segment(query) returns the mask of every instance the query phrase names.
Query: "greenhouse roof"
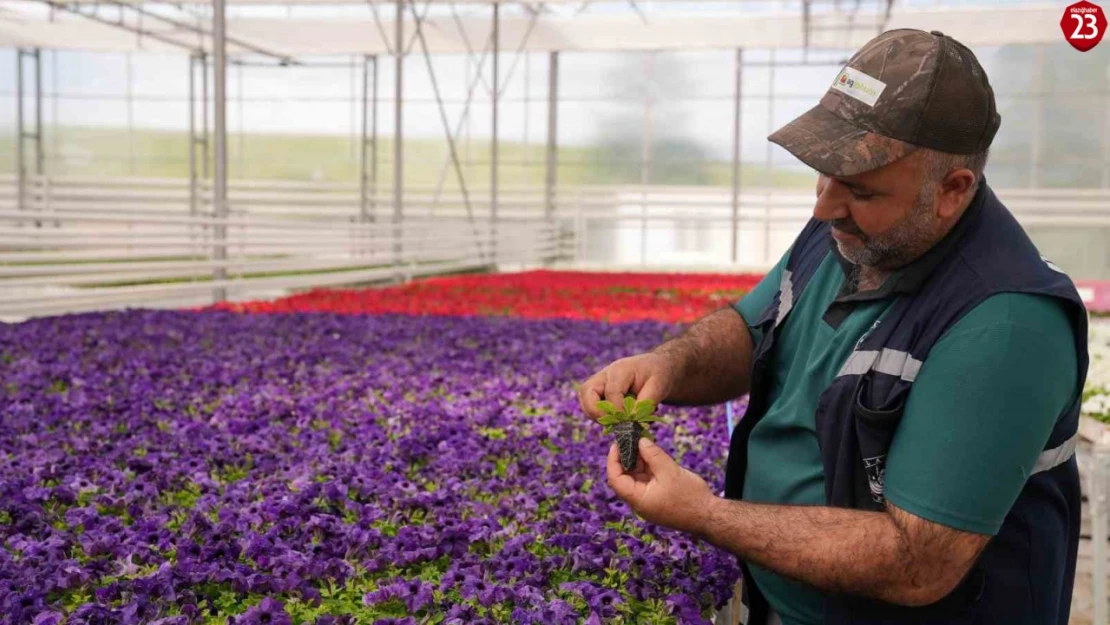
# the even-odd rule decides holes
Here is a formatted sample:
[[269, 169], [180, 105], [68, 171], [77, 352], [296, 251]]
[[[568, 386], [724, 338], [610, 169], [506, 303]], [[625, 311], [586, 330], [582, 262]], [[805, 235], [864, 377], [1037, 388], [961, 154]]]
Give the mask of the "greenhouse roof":
[[[735, 48], [841, 50], [855, 49], [883, 29], [910, 27], [942, 31], [973, 47], [1056, 42], [1060, 40], [1058, 5], [1035, 4], [1012, 6], [949, 6], [922, 8], [895, 8], [890, 15], [826, 12], [805, 16], [801, 12], [691, 11], [666, 13], [634, 11], [572, 15], [529, 9], [504, 12], [499, 21], [500, 49], [530, 52], [730, 49]], [[211, 49], [211, 20], [198, 12], [175, 18], [118, 2], [111, 14], [90, 4], [55, 2], [52, 9], [33, 11], [21, 6], [0, 9], [0, 45], [12, 47], [125, 52], [136, 51], [185, 53]], [[228, 54], [234, 57], [257, 55], [286, 60], [318, 55], [391, 55], [394, 29], [395, 4], [365, 5], [363, 16], [247, 17], [229, 13], [227, 20]], [[465, 14], [435, 12], [422, 20], [424, 38], [430, 54], [475, 53], [491, 38], [492, 18], [475, 13], [471, 5]], [[402, 24], [407, 51], [418, 52], [413, 16], [426, 5], [410, 5]], [[231, 0], [249, 3], [256, 0]]]

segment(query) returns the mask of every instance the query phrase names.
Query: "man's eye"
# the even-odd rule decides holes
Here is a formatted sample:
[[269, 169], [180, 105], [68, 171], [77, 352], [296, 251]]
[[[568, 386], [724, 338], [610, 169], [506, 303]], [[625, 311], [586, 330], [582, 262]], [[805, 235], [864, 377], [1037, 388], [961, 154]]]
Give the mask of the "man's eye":
[[873, 193], [859, 190], [855, 189], [851, 189], [850, 191], [853, 197], [860, 200], [866, 200], [871, 198], [875, 195]]

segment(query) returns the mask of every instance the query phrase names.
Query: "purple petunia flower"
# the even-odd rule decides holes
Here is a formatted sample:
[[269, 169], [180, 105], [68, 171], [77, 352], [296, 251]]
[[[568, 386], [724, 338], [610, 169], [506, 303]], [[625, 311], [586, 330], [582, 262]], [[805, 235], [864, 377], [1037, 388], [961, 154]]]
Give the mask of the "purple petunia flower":
[[242, 615], [236, 619], [235, 625], [292, 625], [292, 619], [286, 611], [282, 602], [267, 596], [256, 606], [251, 607]]
[[[214, 312], [131, 311], [62, 316], [0, 326], [0, 516], [0, 614], [13, 621], [49, 625], [65, 611], [56, 598], [83, 593], [90, 600], [63, 619], [68, 623], [150, 623], [178, 625], [209, 619], [218, 598], [232, 603], [261, 595], [264, 601], [229, 619], [232, 623], [289, 623], [285, 600], [323, 607], [334, 592], [372, 584], [367, 605], [392, 604], [417, 622], [427, 614], [470, 625], [499, 618], [475, 608], [495, 606], [503, 618], [553, 625], [612, 618], [626, 601], [669, 598], [671, 615], [691, 622], [728, 600], [739, 573], [732, 556], [679, 534], [638, 521], [605, 485], [603, 461], [608, 442], [579, 413], [571, 384], [607, 359], [652, 346], [679, 328], [652, 322], [607, 325], [586, 321], [318, 315], [245, 316]], [[667, 422], [652, 429], [663, 449], [680, 451], [682, 464], [720, 488], [725, 447], [720, 408], [666, 408]], [[601, 583], [609, 571], [627, 572], [625, 584]], [[324, 616], [319, 625], [350, 625], [349, 618]]]

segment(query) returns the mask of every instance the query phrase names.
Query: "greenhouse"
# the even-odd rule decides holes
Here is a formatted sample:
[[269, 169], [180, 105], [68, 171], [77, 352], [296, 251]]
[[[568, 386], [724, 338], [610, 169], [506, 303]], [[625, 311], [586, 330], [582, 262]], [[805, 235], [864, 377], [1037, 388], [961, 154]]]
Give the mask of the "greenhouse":
[[[1017, 517], [1032, 561], [1025, 595], [1061, 601], [1059, 621], [1110, 625], [1107, 573], [1110, 499], [1110, 42], [1078, 51], [1062, 3], [923, 0], [8, 0], [0, 9], [0, 622], [34, 624], [628, 624], [864, 622], [877, 602], [928, 611], [985, 573], [984, 597]], [[851, 244], [881, 251], [877, 212], [831, 213], [830, 184], [864, 207], [856, 188], [876, 172], [822, 173], [769, 136], [836, 94], [881, 109], [833, 79], [858, 76], [869, 43], [903, 28], [967, 46], [990, 81], [990, 109], [1000, 116], [984, 172], [968, 160], [948, 168], [969, 175], [964, 206], [1001, 206], [1016, 229], [952, 226], [970, 240], [1010, 244], [966, 262], [939, 261], [951, 283], [974, 273], [980, 281], [916, 296], [896, 268], [875, 292], [912, 302], [904, 318], [934, 328], [968, 292], [1070, 302], [1079, 368], [1070, 374], [1032, 346], [976, 362], [992, 370], [1022, 362], [1038, 385], [975, 391], [1008, 410], [1038, 405], [1055, 378], [1079, 380], [1063, 417], [1032, 435], [1037, 453], [1013, 462], [1018, 485], [969, 496], [968, 511], [1009, 496], [996, 526], [982, 530], [903, 506], [899, 443], [873, 458], [852, 442], [858, 482], [877, 499], [855, 505], [835, 500], [829, 429], [838, 380], [861, 377], [846, 413], [886, 414], [862, 405], [858, 389], [883, 373], [905, 382], [902, 432], [930, 380], [929, 345], [897, 348], [899, 320], [867, 322], [849, 339], [853, 315], [873, 304], [863, 283], [829, 290], [821, 329], [799, 330], [828, 268], [866, 281]], [[904, 515], [982, 541], [943, 593], [899, 595], [887, 577], [821, 579], [825, 556], [806, 554], [795, 571], [748, 508], [729, 507], [752, 531], [725, 531], [707, 507], [672, 520], [629, 494], [662, 467], [680, 468], [721, 505], [768, 506], [772, 529], [797, 514]], [[630, 377], [613, 397], [621, 359], [674, 352], [726, 313], [748, 343], [705, 339], [681, 369], [690, 378], [743, 377], [726, 391], [661, 390]], [[793, 384], [828, 364], [824, 349], [843, 351], [797, 421], [780, 421]], [[1037, 552], [1053, 529], [1035, 498], [1057, 488], [1071, 541]], [[758, 445], [785, 451], [801, 437], [782, 465], [817, 472], [787, 487], [787, 472], [753, 471]], [[987, 481], [994, 462], [986, 450], [1034, 427], [1016, 417], [987, 441], [966, 482]], [[831, 251], [810, 268], [806, 233], [831, 221]], [[612, 432], [635, 420], [634, 457], [622, 470]], [[982, 622], [984, 612], [965, 612], [927, 622]], [[933, 362], [952, 351], [938, 329]], [[844, 522], [815, 523], [830, 542]], [[986, 373], [964, 377], [968, 387], [994, 384]], [[963, 432], [945, 431], [943, 444], [957, 451]], [[968, 154], [921, 144], [921, 163], [934, 153]], [[870, 601], [835, 609], [840, 593]], [[1040, 260], [1027, 273], [1017, 248]], [[708, 357], [740, 344], [747, 355]], [[765, 546], [746, 544], [747, 533], [767, 536]], [[955, 506], [964, 493], [932, 495]], [[798, 343], [797, 363], [778, 352]], [[778, 544], [804, 541], [784, 529]]]

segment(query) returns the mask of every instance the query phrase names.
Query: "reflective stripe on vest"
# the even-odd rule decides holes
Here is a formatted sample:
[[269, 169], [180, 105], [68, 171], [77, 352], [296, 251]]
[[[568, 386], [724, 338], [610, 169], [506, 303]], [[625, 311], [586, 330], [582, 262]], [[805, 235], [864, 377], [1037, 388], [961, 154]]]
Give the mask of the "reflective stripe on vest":
[[854, 351], [847, 359], [836, 377], [851, 375], [862, 375], [872, 369], [885, 374], [897, 376], [906, 381], [910, 382], [914, 381], [922, 365], [922, 361], [915, 359], [908, 352], [885, 348], [880, 351], [874, 350]]
[[1052, 449], [1048, 449], [1041, 453], [1030, 475], [1050, 470], [1059, 466], [1070, 460], [1074, 456], [1078, 438], [1078, 431], [1073, 436], [1060, 445]]
[[[880, 351], [874, 350], [856, 351], [851, 354], [842, 367], [837, 376], [862, 375], [873, 369], [878, 372], [899, 377], [903, 380], [912, 383], [916, 378], [923, 363], [906, 352], [885, 348]], [[1044, 450], [1039, 456], [1030, 475], [1053, 469], [1067, 462], [1074, 456], [1078, 438], [1078, 432], [1057, 447]]]
[[775, 327], [779, 326], [790, 311], [793, 305], [792, 271], [788, 270], [784, 270], [780, 282], [780, 301], [775, 322]]

